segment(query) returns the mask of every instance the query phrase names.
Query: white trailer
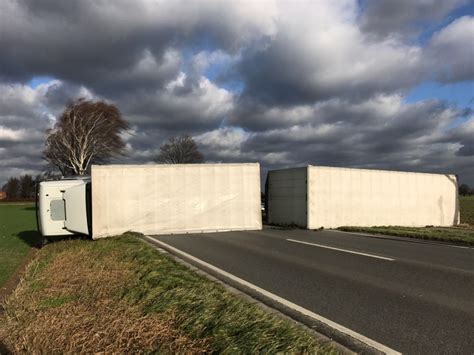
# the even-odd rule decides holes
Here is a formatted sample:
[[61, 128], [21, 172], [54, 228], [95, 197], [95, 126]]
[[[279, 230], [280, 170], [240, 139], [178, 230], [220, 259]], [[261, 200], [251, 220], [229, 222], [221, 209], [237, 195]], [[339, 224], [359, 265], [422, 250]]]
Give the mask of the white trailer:
[[39, 190], [38, 218], [41, 233], [46, 236], [80, 233], [92, 235], [94, 239], [121, 234], [127, 231], [133, 231], [149, 234], [161, 234], [239, 230], [258, 230], [262, 228], [260, 200], [260, 168], [258, 163], [253, 164], [194, 164], [172, 165], [118, 165], [92, 166], [90, 179], [47, 181], [40, 183]]
[[326, 228], [335, 228], [343, 226], [411, 226], [416, 227], [431, 226], [451, 226], [459, 223], [458, 181], [455, 175], [434, 174], [377, 170], [326, 167], [320, 166], [308, 166], [306, 167], [269, 171], [266, 184], [267, 211], [267, 220], [269, 224], [289, 225], [293, 224], [311, 229]]

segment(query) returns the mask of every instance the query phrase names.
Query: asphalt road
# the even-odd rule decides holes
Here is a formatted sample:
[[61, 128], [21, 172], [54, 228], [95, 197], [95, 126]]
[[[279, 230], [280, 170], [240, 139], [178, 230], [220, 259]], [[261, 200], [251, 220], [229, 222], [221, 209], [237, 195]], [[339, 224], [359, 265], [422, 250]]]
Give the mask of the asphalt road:
[[382, 238], [356, 235], [346, 232], [266, 229], [262, 231], [153, 236], [159, 240], [320, 315], [398, 351], [409, 354], [474, 354], [474, 249], [396, 238]]

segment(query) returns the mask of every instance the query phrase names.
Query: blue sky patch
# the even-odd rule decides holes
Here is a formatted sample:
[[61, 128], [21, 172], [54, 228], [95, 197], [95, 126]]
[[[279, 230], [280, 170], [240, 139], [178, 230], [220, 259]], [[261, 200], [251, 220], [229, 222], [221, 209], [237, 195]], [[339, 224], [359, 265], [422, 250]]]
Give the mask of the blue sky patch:
[[446, 101], [449, 105], [454, 106], [461, 110], [468, 107], [474, 108], [474, 82], [461, 82], [443, 85], [435, 82], [426, 82], [419, 85], [412, 89], [405, 98], [406, 103], [411, 103], [423, 100], [432, 99], [437, 99]]
[[30, 86], [30, 87], [34, 89], [40, 85], [46, 83], [50, 82], [50, 81], [54, 80], [54, 78], [50, 76], [35, 76], [26, 84]]

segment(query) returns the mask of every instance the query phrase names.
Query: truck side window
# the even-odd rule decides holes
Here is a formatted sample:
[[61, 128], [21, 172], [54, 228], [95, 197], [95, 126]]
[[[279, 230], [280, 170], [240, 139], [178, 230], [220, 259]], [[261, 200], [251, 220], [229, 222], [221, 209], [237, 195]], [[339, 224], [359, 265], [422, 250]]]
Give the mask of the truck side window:
[[56, 221], [61, 220], [65, 220], [65, 203], [63, 199], [55, 199], [57, 200], [52, 200], [50, 204], [50, 209], [51, 219]]

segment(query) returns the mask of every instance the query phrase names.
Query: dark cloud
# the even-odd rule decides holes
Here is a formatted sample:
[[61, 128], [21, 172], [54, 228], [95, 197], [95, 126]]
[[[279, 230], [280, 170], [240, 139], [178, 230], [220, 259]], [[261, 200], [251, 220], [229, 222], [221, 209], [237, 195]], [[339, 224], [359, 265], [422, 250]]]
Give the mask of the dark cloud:
[[[0, 75], [7, 79], [25, 81], [35, 75], [50, 75], [94, 87], [111, 86], [116, 79], [118, 84], [138, 84], [143, 80], [152, 79], [158, 85], [168, 77], [166, 72], [171, 68], [159, 68], [166, 63], [169, 48], [183, 49], [204, 40], [215, 48], [221, 48], [231, 52], [235, 51], [246, 41], [272, 30], [271, 11], [263, 5], [246, 3], [203, 3], [184, 1], [161, 2], [151, 1], [76, 1], [69, 3], [60, 0], [36, 1], [20, 1], [3, 1], [0, 13], [0, 45], [2, 52], [0, 59]], [[164, 73], [156, 76], [161, 69]]]
[[437, 100], [425, 101], [412, 104], [405, 104], [400, 96], [391, 96], [356, 104], [337, 101], [330, 101], [324, 104], [303, 108], [297, 116], [308, 118], [303, 121], [291, 123], [291, 117], [282, 116], [280, 122], [290, 122], [286, 126], [273, 125], [271, 129], [254, 131], [246, 136], [239, 145], [231, 148], [238, 149], [246, 156], [258, 156], [265, 166], [279, 165], [286, 166], [312, 164], [343, 166], [457, 173], [466, 181], [471, 181], [474, 176], [472, 149], [474, 142], [474, 117], [452, 129], [450, 126], [460, 112]]
[[390, 35], [413, 35], [427, 28], [426, 26], [440, 20], [455, 8], [467, 3], [467, 0], [425, 0], [421, 1], [405, 0], [366, 0], [365, 7], [360, 18], [362, 31], [363, 30], [378, 37], [384, 37]]
[[447, 143], [455, 143], [458, 147], [456, 151], [456, 155], [460, 157], [469, 157], [471, 160], [471, 168], [474, 164], [474, 116], [470, 117], [472, 118], [466, 120], [462, 123], [456, 126], [438, 137], [438, 142], [446, 144]]
[[279, 33], [270, 39], [259, 48], [255, 48], [245, 53], [240, 65], [240, 72], [246, 85], [242, 97], [242, 104], [253, 106], [254, 102], [274, 106], [285, 106], [325, 100], [337, 96], [357, 101], [366, 99], [377, 93], [391, 93], [411, 87], [423, 78], [426, 70], [422, 58], [422, 52], [420, 48], [394, 41], [371, 42], [361, 35], [352, 23], [343, 23], [337, 31], [325, 30], [311, 23], [306, 26], [298, 24], [297, 29]]

